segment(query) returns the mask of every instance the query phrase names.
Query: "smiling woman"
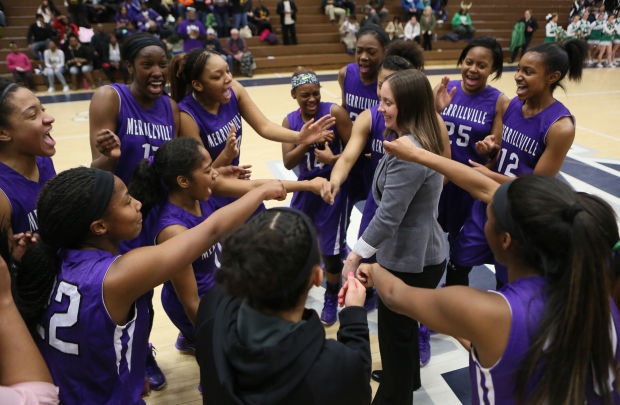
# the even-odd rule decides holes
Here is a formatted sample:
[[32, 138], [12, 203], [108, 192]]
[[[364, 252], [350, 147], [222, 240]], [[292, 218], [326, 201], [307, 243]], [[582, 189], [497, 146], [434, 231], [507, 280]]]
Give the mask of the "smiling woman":
[[170, 140], [178, 134], [179, 126], [179, 116], [177, 104], [164, 93], [168, 67], [165, 45], [155, 37], [147, 33], [134, 35], [124, 41], [121, 49], [122, 59], [128, 63], [128, 69], [134, 79], [130, 85], [114, 84], [100, 88], [93, 96], [90, 107], [90, 138], [92, 158], [91, 166], [113, 172], [127, 184], [136, 165], [141, 159], [150, 157], [163, 143]]
[[10, 228], [15, 235], [25, 232], [38, 232], [36, 212], [36, 203], [38, 194], [43, 185], [56, 174], [51, 158], [55, 153], [55, 142], [50, 135], [54, 118], [46, 112], [38, 98], [28, 89], [5, 79], [0, 79], [0, 227]]

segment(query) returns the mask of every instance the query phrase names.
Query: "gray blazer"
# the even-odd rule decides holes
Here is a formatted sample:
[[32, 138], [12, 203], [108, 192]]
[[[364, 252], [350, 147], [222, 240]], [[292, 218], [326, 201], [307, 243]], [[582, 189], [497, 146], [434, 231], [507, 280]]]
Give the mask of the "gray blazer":
[[[384, 267], [397, 272], [420, 273], [425, 266], [439, 264], [445, 260], [447, 255], [447, 243], [444, 233], [437, 220], [439, 199], [443, 186], [443, 176], [437, 172], [417, 163], [400, 160], [393, 156], [386, 154], [379, 162], [375, 172], [372, 188], [373, 195], [378, 206], [374, 217], [353, 250], [366, 259], [376, 252], [377, 262]], [[407, 135], [417, 146], [421, 146], [413, 136]]]

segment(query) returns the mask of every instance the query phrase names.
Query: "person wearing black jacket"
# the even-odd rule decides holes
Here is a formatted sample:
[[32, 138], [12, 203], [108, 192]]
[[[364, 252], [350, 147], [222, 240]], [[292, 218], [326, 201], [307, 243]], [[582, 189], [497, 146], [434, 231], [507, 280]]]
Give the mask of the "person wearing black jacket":
[[88, 45], [81, 44], [75, 35], [69, 35], [69, 45], [65, 52], [65, 63], [71, 75], [72, 84], [75, 91], [78, 87], [78, 76], [81, 72], [86, 79], [90, 87], [94, 89], [95, 87], [93, 76], [93, 54]]
[[524, 15], [519, 21], [525, 23], [525, 29], [524, 33], [525, 37], [525, 41], [523, 45], [514, 49], [513, 53], [510, 60], [510, 63], [514, 62], [517, 56], [520, 49], [521, 49], [521, 54], [522, 56], [525, 52], [532, 39], [534, 32], [539, 28], [536, 20], [531, 14], [531, 10], [525, 10]]
[[45, 24], [42, 14], [36, 14], [36, 22], [30, 25], [27, 35], [27, 39], [28, 47], [33, 56], [41, 60], [43, 59], [43, 51], [47, 49], [49, 40], [54, 36], [54, 32], [49, 24]]
[[280, 16], [280, 20], [282, 28], [283, 41], [284, 45], [294, 44], [295, 46], [297, 43], [295, 25], [297, 8], [293, 0], [281, 0], [277, 5], [277, 12]]
[[366, 312], [363, 307], [366, 291], [351, 273], [340, 294], [341, 302], [346, 306], [340, 313], [340, 327], [337, 341], [325, 338], [325, 331], [315, 311], [303, 308], [310, 288], [321, 284], [322, 277], [319, 250], [315, 229], [310, 219], [300, 211], [288, 208], [275, 208], [263, 212], [238, 229], [223, 242], [221, 269], [214, 275], [218, 283], [202, 297], [196, 321], [197, 360], [200, 366], [204, 404], [230, 405], [235, 404], [355, 405], [370, 404], [371, 390], [369, 383], [371, 360]]
[[253, 19], [252, 21], [256, 27], [259, 37], [265, 29], [268, 29], [271, 33], [273, 30], [269, 17], [270, 13], [268, 8], [264, 4], [263, 0], [259, 0], [259, 6], [254, 9], [253, 14]]

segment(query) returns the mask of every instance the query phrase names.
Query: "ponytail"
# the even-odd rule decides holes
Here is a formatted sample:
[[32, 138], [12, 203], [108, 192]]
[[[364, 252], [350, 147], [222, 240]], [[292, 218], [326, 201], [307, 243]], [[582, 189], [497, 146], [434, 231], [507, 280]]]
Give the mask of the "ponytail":
[[180, 189], [177, 180], [178, 175], [191, 178], [191, 173], [205, 158], [199, 149], [202, 145], [197, 139], [186, 137], [180, 137], [167, 142], [156, 151], [153, 158], [141, 160], [133, 173], [128, 189], [130, 195], [142, 202], [141, 212], [145, 218], [154, 206], [167, 197], [168, 193]]
[[146, 218], [151, 209], [167, 195], [159, 176], [152, 164], [151, 159], [143, 159], [138, 164], [134, 170], [128, 186], [128, 191], [131, 196], [142, 203], [141, 211], [143, 218]]
[[15, 303], [28, 328], [32, 331], [40, 319], [42, 311], [46, 306], [55, 283], [55, 279], [59, 272], [60, 268], [60, 262], [56, 252], [57, 249], [49, 245], [45, 241], [40, 240], [26, 251], [23, 257], [20, 265], [15, 266], [15, 272], [13, 282], [13, 294]]
[[[618, 231], [614, 212], [608, 204], [598, 197], [574, 192], [569, 186], [553, 178], [538, 176], [527, 176], [513, 181], [508, 191], [511, 215], [516, 229], [513, 238], [522, 265], [535, 270], [547, 280], [545, 310], [535, 331], [528, 331], [533, 338], [532, 343], [516, 374], [516, 394], [519, 403], [537, 404], [552, 403], [582, 403], [586, 401], [587, 387], [593, 383], [596, 391], [608, 402], [612, 402], [612, 388], [608, 384], [618, 376], [609, 328], [611, 320], [610, 295], [612, 276], [610, 261], [614, 240], [618, 241]], [[536, 385], [530, 384], [535, 379]]]
[[568, 72], [570, 80], [578, 81], [582, 78], [583, 64], [587, 54], [587, 45], [582, 39], [572, 39], [565, 42], [561, 45], [557, 43], [543, 43], [528, 49], [525, 53], [534, 52], [541, 54], [544, 60], [543, 62], [546, 66], [546, 71], [549, 73], [556, 71], [560, 71], [560, 76], [558, 80], [552, 83], [550, 86], [552, 93], [558, 86], [563, 88], [561, 83]]
[[186, 53], [181, 53], [174, 56], [170, 62], [169, 71], [169, 80], [171, 92], [171, 96], [175, 101], [179, 102], [184, 97], [188, 90], [187, 88], [187, 84], [181, 77], [182, 72], [185, 62]]

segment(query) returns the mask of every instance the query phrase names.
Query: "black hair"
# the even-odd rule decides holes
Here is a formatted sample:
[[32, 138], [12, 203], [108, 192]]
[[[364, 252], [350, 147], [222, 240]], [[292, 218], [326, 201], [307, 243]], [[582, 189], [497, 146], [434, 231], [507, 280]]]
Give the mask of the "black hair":
[[191, 172], [196, 169], [203, 160], [203, 156], [198, 148], [203, 145], [196, 139], [188, 137], [180, 137], [164, 143], [155, 153], [151, 164], [147, 158], [140, 161], [134, 170], [128, 188], [129, 194], [142, 203], [141, 211], [144, 219], [156, 204], [167, 197], [168, 192], [180, 189], [177, 180], [177, 176], [185, 176], [191, 179]]
[[[216, 279], [230, 295], [246, 300], [254, 309], [278, 311], [289, 310], [297, 306], [304, 293], [308, 291], [312, 265], [308, 270], [308, 274], [302, 275], [297, 274], [305, 266], [313, 244], [317, 244], [317, 240], [312, 238], [312, 231], [308, 228], [301, 212], [285, 211], [273, 209], [261, 213], [239, 228], [222, 242], [222, 257], [221, 268], [216, 274]], [[317, 247], [315, 257], [310, 258], [311, 264], [318, 265], [320, 260]]]
[[39, 242], [30, 247], [23, 256], [21, 265], [15, 275], [14, 284], [14, 296], [16, 304], [26, 323], [31, 329], [38, 322], [42, 310], [46, 305], [59, 269], [60, 262], [57, 253], [58, 249], [79, 249], [90, 231], [91, 219], [86, 214], [92, 198], [92, 192], [95, 182], [95, 169], [83, 167], [79, 167], [62, 172], [48, 182], [41, 190], [37, 205], [37, 211], [39, 226]]
[[423, 70], [424, 66], [424, 54], [420, 47], [413, 41], [399, 40], [395, 40], [390, 43], [386, 49], [384, 59], [382, 62], [381, 67], [395, 71], [413, 68], [420, 70]]
[[494, 38], [490, 36], [484, 36], [472, 40], [462, 51], [457, 62], [457, 66], [461, 65], [470, 49], [477, 47], [483, 47], [489, 49], [492, 54], [492, 58], [493, 62], [492, 67], [492, 71], [494, 74], [494, 79], [497, 79], [501, 77], [503, 69], [503, 51], [500, 43]]
[[39, 13], [36, 13], [35, 18], [36, 19], [43, 18], [43, 15]]
[[141, 49], [150, 46], [159, 46], [167, 56], [167, 47], [160, 39], [149, 33], [144, 32], [134, 34], [124, 39], [121, 45], [121, 58], [133, 65], [135, 59]]
[[380, 27], [373, 24], [370, 24], [365, 26], [360, 29], [357, 35], [358, 40], [363, 36], [367, 35], [371, 35], [375, 37], [382, 47], [385, 48], [388, 44], [390, 42], [389, 37], [385, 31]]
[[192, 89], [191, 82], [199, 79], [211, 55], [218, 53], [200, 49], [195, 49], [189, 52], [177, 55], [171, 61], [169, 72], [169, 78], [172, 98], [178, 102]]
[[[11, 102], [12, 94], [16, 92], [19, 88], [23, 86], [5, 78], [0, 78], [0, 94], [5, 94], [0, 101], [0, 127], [9, 127], [9, 118], [13, 110]], [[8, 86], [12, 86], [12, 87], [7, 90]]]
[[[614, 278], [611, 261], [612, 248], [619, 238], [615, 212], [606, 202], [596, 196], [576, 192], [568, 185], [552, 177], [540, 176], [524, 176], [513, 181], [508, 190], [509, 212], [514, 221], [513, 237], [515, 253], [523, 267], [532, 269], [545, 277], [547, 283], [545, 309], [536, 331], [528, 331], [533, 337], [532, 343], [516, 374], [516, 393], [519, 403], [542, 404], [548, 401], [555, 403], [586, 403], [586, 388], [591, 378], [595, 389], [612, 404], [611, 392], [607, 382], [614, 381], [618, 374], [609, 329], [611, 314], [610, 301], [611, 283]], [[527, 386], [532, 378], [538, 378], [534, 387]]]
[[586, 42], [580, 39], [571, 39], [561, 44], [555, 43], [544, 43], [527, 49], [525, 53], [534, 52], [542, 55], [544, 65], [545, 63], [547, 73], [558, 71], [561, 73], [560, 78], [551, 84], [552, 93], [556, 87], [563, 87], [561, 82], [568, 72], [569, 80], [580, 81], [582, 76], [583, 66], [587, 53], [588, 48]]

